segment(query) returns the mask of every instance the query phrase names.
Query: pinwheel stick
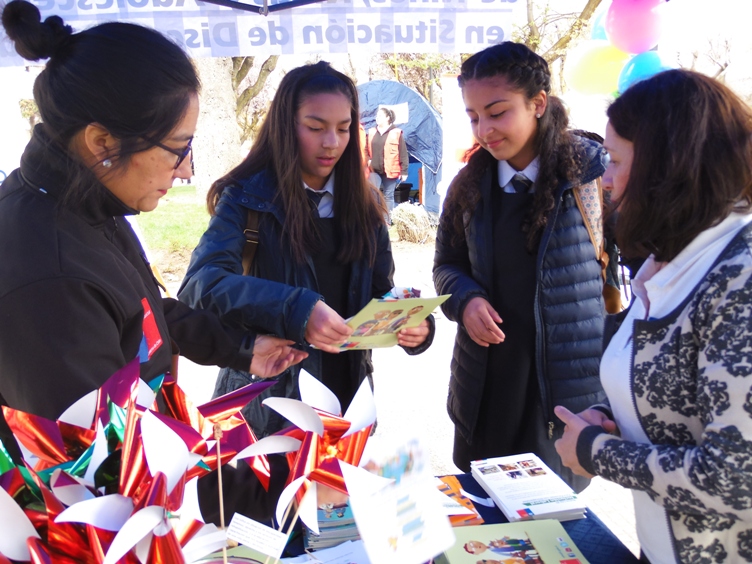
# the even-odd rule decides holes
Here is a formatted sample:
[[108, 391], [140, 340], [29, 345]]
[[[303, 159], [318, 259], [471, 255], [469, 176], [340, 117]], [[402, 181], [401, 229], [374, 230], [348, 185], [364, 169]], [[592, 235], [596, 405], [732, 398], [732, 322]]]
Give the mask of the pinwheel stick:
[[[223, 433], [219, 424], [214, 424], [214, 437], [216, 441], [217, 455], [218, 466], [217, 464], [218, 479], [219, 501], [220, 525], [221, 529], [225, 529], [224, 511], [223, 488], [221, 465], [221, 440]], [[222, 550], [223, 560], [223, 564], [228, 564], [227, 553], [227, 547], [223, 546]]]
[[[299, 502], [292, 520], [285, 533], [287, 537], [289, 537], [296, 522], [299, 517], [300, 507]], [[295, 502], [294, 496], [293, 498], [288, 506], [284, 516], [280, 524], [280, 531], [283, 527], [291, 508]], [[273, 564], [278, 564], [281, 558], [277, 557], [273, 560]], [[268, 556], [265, 560], [264, 564], [269, 564], [271, 557], [272, 556]]]

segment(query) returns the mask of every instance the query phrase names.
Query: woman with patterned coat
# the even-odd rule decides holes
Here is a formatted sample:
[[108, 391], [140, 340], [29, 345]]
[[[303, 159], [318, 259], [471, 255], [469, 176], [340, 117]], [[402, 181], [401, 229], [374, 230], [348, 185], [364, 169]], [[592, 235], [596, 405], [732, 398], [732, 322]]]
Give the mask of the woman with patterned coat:
[[752, 112], [724, 85], [696, 73], [676, 70], [662, 73], [630, 88], [610, 106], [605, 145], [612, 159], [603, 180], [617, 208], [617, 239], [627, 257], [648, 257], [632, 283], [635, 300], [611, 338], [601, 364], [601, 379], [611, 405], [594, 406], [576, 416], [560, 406], [555, 410], [567, 428], [557, 447], [565, 464], [581, 475], [599, 475], [633, 490], [638, 534], [645, 562], [656, 563], [752, 562], [752, 243]]

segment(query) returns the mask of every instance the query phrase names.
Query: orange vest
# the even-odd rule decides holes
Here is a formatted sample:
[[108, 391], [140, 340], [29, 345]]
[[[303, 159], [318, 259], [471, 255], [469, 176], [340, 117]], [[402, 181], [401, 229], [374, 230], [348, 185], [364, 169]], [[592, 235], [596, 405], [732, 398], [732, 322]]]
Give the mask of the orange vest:
[[[392, 128], [387, 133], [387, 137], [384, 144], [384, 172], [388, 178], [398, 178], [401, 174], [401, 168], [399, 151], [400, 139], [402, 135], [402, 131], [397, 128]], [[368, 154], [372, 159], [372, 141], [376, 133], [376, 128], [372, 128], [369, 132], [368, 139]]]

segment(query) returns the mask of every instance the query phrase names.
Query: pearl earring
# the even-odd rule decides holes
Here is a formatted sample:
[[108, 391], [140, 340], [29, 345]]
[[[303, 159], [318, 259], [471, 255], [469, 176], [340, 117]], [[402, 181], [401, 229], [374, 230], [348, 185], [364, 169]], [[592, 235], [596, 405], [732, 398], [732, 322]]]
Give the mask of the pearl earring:
[[113, 162], [109, 159], [105, 159], [101, 163], [103, 167], [108, 168], [112, 167]]
[[541, 114], [539, 113], [538, 113], [534, 116], [538, 119], [542, 118], [541, 117]]

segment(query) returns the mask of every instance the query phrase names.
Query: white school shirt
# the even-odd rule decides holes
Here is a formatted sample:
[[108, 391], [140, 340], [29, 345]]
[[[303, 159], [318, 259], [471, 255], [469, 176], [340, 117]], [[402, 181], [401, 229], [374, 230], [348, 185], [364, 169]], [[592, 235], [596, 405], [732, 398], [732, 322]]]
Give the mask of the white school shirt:
[[325, 193], [319, 202], [317, 209], [321, 218], [329, 218], [334, 217], [333, 205], [334, 195], [334, 183], [335, 173], [333, 170], [327, 181], [321, 190], [315, 190], [309, 186], [304, 182], [304, 188], [313, 192], [318, 193], [325, 190]]
[[[530, 164], [524, 169], [520, 171], [515, 170], [507, 161], [502, 160], [498, 162], [498, 179], [499, 185], [505, 193], [516, 193], [516, 189], [511, 185], [511, 181], [515, 174], [520, 174], [524, 176], [534, 183], [539, 172], [539, 157], [536, 156]], [[534, 193], [534, 184], [529, 191]]]
[[[611, 404], [611, 408], [623, 439], [637, 443], [651, 444], [641, 426], [632, 400], [631, 375], [633, 325], [635, 320], [659, 319], [672, 312], [702, 280], [717, 258], [737, 233], [752, 221], [752, 214], [732, 213], [719, 224], [702, 232], [669, 263], [660, 263], [650, 256], [632, 281], [632, 288], [635, 298], [628, 315], [610, 342], [601, 360], [600, 371], [601, 382]], [[653, 502], [645, 492], [632, 490], [638, 537], [642, 551], [652, 564], [675, 564], [674, 553], [668, 521], [663, 507]]]

